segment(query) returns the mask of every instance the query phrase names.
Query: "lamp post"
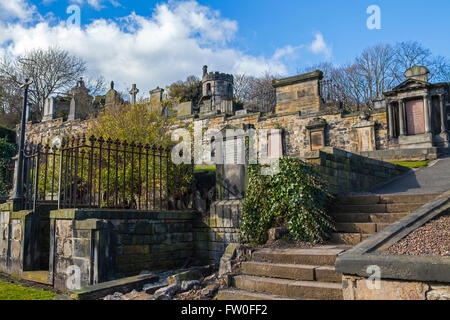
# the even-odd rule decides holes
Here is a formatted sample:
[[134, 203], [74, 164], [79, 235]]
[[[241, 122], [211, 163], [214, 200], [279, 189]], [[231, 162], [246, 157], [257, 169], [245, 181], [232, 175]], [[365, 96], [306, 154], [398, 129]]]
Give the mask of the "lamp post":
[[24, 154], [25, 134], [27, 118], [27, 109], [28, 91], [29, 87], [32, 83], [32, 80], [26, 79], [24, 84], [19, 88], [24, 88], [24, 99], [23, 103], [22, 116], [20, 138], [19, 143], [18, 154], [16, 157], [16, 162], [14, 180], [14, 184], [13, 195], [11, 199], [10, 199], [13, 203], [14, 210], [18, 210], [22, 209], [23, 201], [23, 164]]

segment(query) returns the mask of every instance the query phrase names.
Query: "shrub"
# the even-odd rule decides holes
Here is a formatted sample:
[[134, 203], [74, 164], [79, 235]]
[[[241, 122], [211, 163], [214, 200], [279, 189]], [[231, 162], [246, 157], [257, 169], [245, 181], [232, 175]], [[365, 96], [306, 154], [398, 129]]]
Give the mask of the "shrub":
[[11, 172], [8, 172], [10, 166], [11, 167], [12, 162], [12, 158], [15, 154], [16, 150], [14, 145], [8, 142], [6, 137], [4, 138], [0, 138], [0, 195], [6, 195], [10, 191], [12, 179], [7, 179], [7, 177], [12, 178]]
[[295, 240], [317, 243], [326, 240], [333, 227], [331, 219], [325, 212], [329, 197], [325, 184], [313, 168], [298, 159], [292, 158], [281, 158], [280, 163], [280, 172], [275, 175], [260, 175], [261, 165], [249, 165], [249, 180], [246, 194], [243, 204], [243, 212], [241, 229], [241, 241], [253, 244], [264, 244], [267, 240], [268, 230], [274, 227], [283, 226], [287, 228]]

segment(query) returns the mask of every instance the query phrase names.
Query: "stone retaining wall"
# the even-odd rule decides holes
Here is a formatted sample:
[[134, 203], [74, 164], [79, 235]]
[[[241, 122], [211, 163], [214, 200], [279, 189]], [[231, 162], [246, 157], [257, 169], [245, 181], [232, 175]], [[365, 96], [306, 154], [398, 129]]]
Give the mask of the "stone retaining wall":
[[326, 147], [319, 150], [310, 152], [305, 155], [306, 162], [315, 165], [318, 172], [324, 176], [329, 185], [330, 191], [335, 194], [357, 191], [367, 191], [382, 183], [402, 174], [406, 173], [409, 169], [404, 167], [365, 157], [352, 153], [330, 147]]
[[373, 286], [373, 282], [362, 277], [343, 275], [343, 291], [345, 300], [450, 300], [450, 285], [447, 283], [437, 283], [412, 281], [390, 280], [380, 280], [378, 288]]
[[54, 287], [63, 290], [67, 288], [69, 270], [79, 270], [81, 274], [81, 287], [137, 274], [145, 270], [152, 271], [165, 270], [180, 267], [187, 262], [193, 262], [195, 257], [194, 229], [193, 225], [199, 214], [192, 212], [150, 212], [107, 210], [65, 209], [52, 212], [50, 218], [51, 237], [50, 264], [50, 272], [54, 282]]
[[220, 259], [225, 251], [226, 247], [231, 243], [239, 243], [239, 228], [241, 219], [242, 201], [240, 200], [222, 200], [212, 204], [209, 214], [204, 217], [202, 222], [197, 224], [195, 230], [197, 253], [202, 260], [206, 260], [211, 264], [219, 265]]

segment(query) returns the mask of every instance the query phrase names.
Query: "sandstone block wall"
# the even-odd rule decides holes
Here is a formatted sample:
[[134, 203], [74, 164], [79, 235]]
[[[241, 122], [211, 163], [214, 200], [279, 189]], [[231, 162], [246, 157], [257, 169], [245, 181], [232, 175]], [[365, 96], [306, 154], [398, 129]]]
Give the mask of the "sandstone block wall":
[[203, 260], [207, 260], [209, 263], [218, 265], [223, 254], [229, 243], [239, 243], [239, 229], [242, 210], [242, 200], [224, 200], [222, 201], [218, 201], [212, 204], [209, 214], [205, 215], [202, 222], [196, 224], [195, 233], [197, 249], [197, 255]]
[[307, 162], [316, 166], [317, 171], [324, 176], [329, 185], [330, 191], [335, 194], [356, 191], [368, 191], [376, 186], [408, 171], [409, 169], [404, 167], [368, 158], [352, 153], [329, 147], [320, 150], [312, 151], [304, 156]]
[[389, 280], [390, 279], [380, 280], [378, 289], [375, 287], [373, 282], [361, 277], [343, 275], [343, 291], [345, 300], [450, 300], [450, 285], [447, 283], [433, 283], [413, 281]]
[[51, 212], [51, 247], [50, 268], [54, 282], [54, 286], [59, 289], [66, 288], [70, 268], [78, 268], [82, 273], [81, 287], [128, 276], [136, 275], [145, 270], [150, 271], [168, 270], [181, 267], [187, 262], [196, 260], [193, 224], [198, 215], [192, 212], [147, 212], [108, 210], [94, 210], [66, 209]]

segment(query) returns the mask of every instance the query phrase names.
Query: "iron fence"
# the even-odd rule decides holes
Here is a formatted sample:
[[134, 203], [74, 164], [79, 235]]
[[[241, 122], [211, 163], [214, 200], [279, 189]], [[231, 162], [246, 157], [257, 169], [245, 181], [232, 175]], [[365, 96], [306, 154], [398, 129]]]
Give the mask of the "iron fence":
[[332, 102], [339, 102], [339, 97], [337, 91], [337, 87], [333, 82], [332, 80], [321, 80], [319, 86], [320, 84], [320, 95], [323, 100], [325, 103]]
[[14, 168], [15, 162], [11, 159], [0, 159], [0, 197], [6, 197], [13, 186], [14, 174]]
[[[189, 188], [189, 182], [184, 181], [180, 167], [172, 164], [170, 158], [170, 149], [162, 146], [99, 138], [92, 136], [87, 139], [82, 135], [62, 139], [60, 147], [45, 145], [26, 144], [24, 155], [23, 183], [24, 187], [24, 209], [35, 208], [37, 203], [57, 201], [59, 209], [68, 208], [99, 208], [145, 210], [182, 209], [177, 206], [183, 192], [183, 188]], [[189, 166], [189, 170], [193, 170], [193, 166]]]

